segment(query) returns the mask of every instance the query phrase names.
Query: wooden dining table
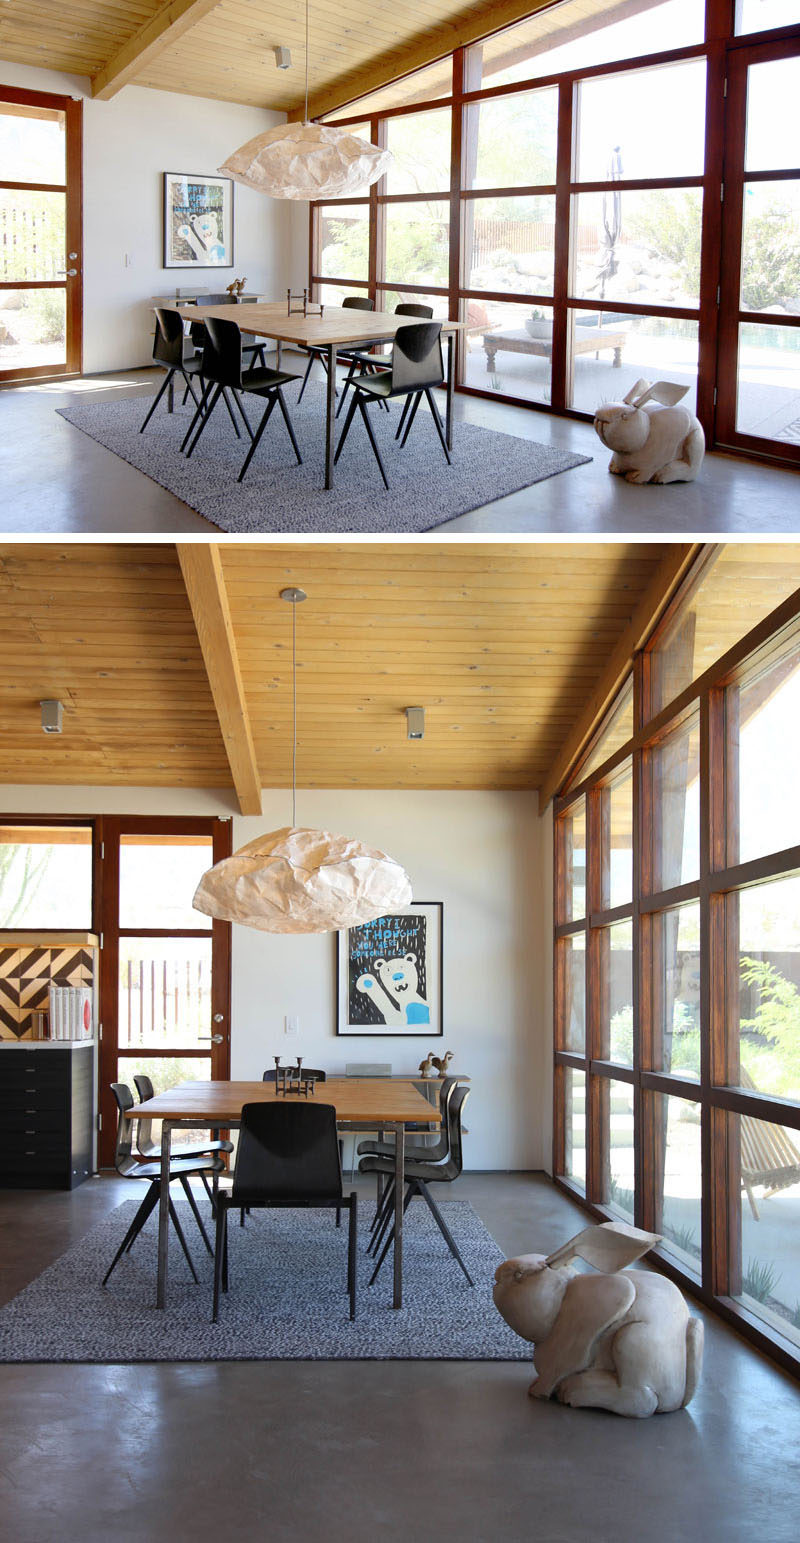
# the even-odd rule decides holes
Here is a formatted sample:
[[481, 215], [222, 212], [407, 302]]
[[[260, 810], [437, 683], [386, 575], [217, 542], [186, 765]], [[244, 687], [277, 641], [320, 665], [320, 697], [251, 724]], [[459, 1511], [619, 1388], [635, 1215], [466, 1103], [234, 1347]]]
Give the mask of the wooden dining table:
[[313, 1094], [278, 1094], [274, 1082], [252, 1081], [189, 1081], [133, 1107], [132, 1118], [162, 1120], [157, 1283], [156, 1306], [167, 1307], [169, 1215], [169, 1177], [173, 1130], [181, 1128], [209, 1129], [215, 1137], [221, 1129], [238, 1128], [244, 1104], [273, 1102], [306, 1104], [309, 1100], [334, 1106], [337, 1124], [350, 1130], [393, 1130], [395, 1134], [395, 1155], [393, 1308], [402, 1307], [404, 1152], [404, 1130], [409, 1124], [422, 1123], [432, 1127], [442, 1124], [439, 1106], [431, 1103], [410, 1079], [344, 1077], [317, 1083]]
[[[344, 347], [367, 347], [371, 344], [393, 341], [398, 328], [414, 323], [409, 317], [390, 313], [324, 305], [323, 315], [304, 315], [299, 311], [287, 314], [287, 302], [259, 301], [240, 310], [234, 305], [210, 306], [180, 305], [180, 314], [193, 321], [204, 321], [210, 318], [236, 322], [246, 333], [275, 340], [277, 345], [277, 367], [281, 366], [281, 350], [284, 343], [324, 350], [327, 367], [327, 390], [325, 432], [325, 490], [332, 490], [334, 478], [336, 392], [336, 355]], [[445, 320], [441, 324], [447, 344], [445, 435], [448, 449], [452, 449], [452, 431], [454, 379], [454, 340], [458, 331], [466, 328], [466, 323]]]

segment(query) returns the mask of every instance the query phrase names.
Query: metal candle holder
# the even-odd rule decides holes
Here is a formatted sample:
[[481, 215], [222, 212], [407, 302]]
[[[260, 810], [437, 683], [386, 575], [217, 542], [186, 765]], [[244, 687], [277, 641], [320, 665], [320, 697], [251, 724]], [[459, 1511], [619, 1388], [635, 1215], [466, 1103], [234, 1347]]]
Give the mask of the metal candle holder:
[[296, 1066], [282, 1066], [280, 1056], [274, 1056], [276, 1075], [276, 1097], [294, 1095], [300, 1095], [307, 1097], [314, 1094], [316, 1078], [311, 1074], [302, 1074], [302, 1057], [298, 1055]]
[[[318, 315], [321, 320], [323, 316], [324, 306], [321, 302], [317, 310], [313, 307], [310, 298], [310, 291], [304, 288], [302, 293], [293, 294], [289, 288], [287, 292], [287, 315], [299, 314], [301, 310], [304, 317]], [[302, 302], [294, 306], [293, 301]]]

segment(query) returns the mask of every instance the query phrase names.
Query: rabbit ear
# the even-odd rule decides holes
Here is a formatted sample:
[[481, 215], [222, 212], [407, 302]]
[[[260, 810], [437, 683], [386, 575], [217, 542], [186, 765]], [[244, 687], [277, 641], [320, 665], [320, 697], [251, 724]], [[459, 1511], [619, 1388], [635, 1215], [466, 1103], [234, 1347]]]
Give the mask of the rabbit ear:
[[637, 406], [641, 405], [641, 401], [645, 400], [649, 394], [651, 389], [650, 382], [645, 379], [640, 378], [632, 387], [622, 400], [625, 404]]
[[660, 381], [653, 386], [649, 394], [652, 399], [663, 405], [668, 406], [674, 405], [687, 394], [688, 386], [680, 386], [671, 382]]

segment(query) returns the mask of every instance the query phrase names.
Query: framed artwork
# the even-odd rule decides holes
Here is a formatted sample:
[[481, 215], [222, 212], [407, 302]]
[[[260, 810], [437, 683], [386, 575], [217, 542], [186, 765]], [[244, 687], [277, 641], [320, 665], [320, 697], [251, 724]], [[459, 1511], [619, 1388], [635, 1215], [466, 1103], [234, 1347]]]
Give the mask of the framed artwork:
[[344, 1036], [442, 1037], [443, 1033], [443, 902], [414, 902], [405, 909], [337, 933], [337, 1035]]
[[234, 262], [233, 219], [233, 180], [227, 177], [164, 172], [164, 268], [230, 268]]

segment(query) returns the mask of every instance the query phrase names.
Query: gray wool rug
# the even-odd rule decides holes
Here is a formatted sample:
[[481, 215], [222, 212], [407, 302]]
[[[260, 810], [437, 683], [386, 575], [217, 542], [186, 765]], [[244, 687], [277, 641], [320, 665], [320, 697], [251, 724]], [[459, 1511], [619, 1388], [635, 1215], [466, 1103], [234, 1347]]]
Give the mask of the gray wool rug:
[[[239, 533], [400, 533], [425, 531], [505, 495], [585, 463], [592, 458], [561, 452], [529, 440], [466, 424], [454, 426], [453, 467], [447, 466], [430, 414], [421, 407], [404, 451], [394, 439], [401, 406], [391, 402], [390, 413], [369, 409], [391, 486], [386, 492], [360, 417], [354, 420], [336, 472], [334, 489], [324, 491], [324, 387], [311, 382], [298, 405], [296, 385], [287, 386], [285, 396], [304, 462], [298, 467], [281, 415], [275, 410], [242, 485], [236, 482], [249, 442], [236, 439], [225, 406], [220, 402], [190, 461], [178, 451], [191, 417], [190, 406], [177, 409], [169, 416], [163, 399], [143, 434], [138, 433], [151, 399], [140, 396], [58, 410], [67, 421], [159, 483], [222, 530]], [[245, 409], [254, 428], [260, 421], [263, 406], [256, 398], [244, 396]]]
[[235, 1211], [229, 1217], [230, 1291], [221, 1297], [219, 1324], [211, 1324], [213, 1266], [184, 1200], [175, 1200], [200, 1283], [195, 1285], [171, 1228], [168, 1306], [163, 1312], [155, 1308], [157, 1230], [154, 1215], [104, 1287], [100, 1283], [139, 1203], [139, 1198], [122, 1204], [0, 1310], [0, 1362], [126, 1363], [158, 1361], [197, 1362], [224, 1360], [392, 1359], [527, 1360], [532, 1352], [502, 1321], [492, 1302], [493, 1273], [503, 1255], [468, 1202], [447, 1202], [441, 1207], [475, 1284], [471, 1289], [421, 1201], [409, 1206], [404, 1234], [404, 1307], [391, 1308], [391, 1257], [387, 1257], [375, 1287], [367, 1286], [372, 1266], [365, 1253], [372, 1206], [360, 1204], [358, 1313], [351, 1324], [346, 1289], [347, 1215], [337, 1231], [332, 1210], [253, 1212], [242, 1231]]

